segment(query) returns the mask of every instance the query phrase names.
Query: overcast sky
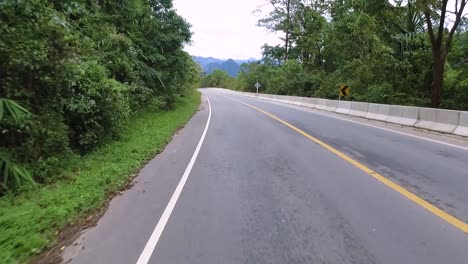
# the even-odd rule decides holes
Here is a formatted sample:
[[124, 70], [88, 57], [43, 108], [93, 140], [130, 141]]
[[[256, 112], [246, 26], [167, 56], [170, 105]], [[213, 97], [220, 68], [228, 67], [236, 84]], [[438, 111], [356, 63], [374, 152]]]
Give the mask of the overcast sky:
[[236, 59], [261, 58], [261, 46], [266, 43], [273, 45], [281, 43], [277, 36], [265, 29], [255, 26], [260, 16], [259, 14], [254, 15], [252, 12], [262, 5], [264, 14], [268, 13], [270, 7], [265, 0], [174, 0], [174, 5], [177, 10], [178, 14], [185, 18], [192, 26], [192, 31], [194, 34], [192, 38], [193, 43], [185, 48], [191, 55], [202, 56], [206, 57], [210, 56], [223, 59], [231, 58]]

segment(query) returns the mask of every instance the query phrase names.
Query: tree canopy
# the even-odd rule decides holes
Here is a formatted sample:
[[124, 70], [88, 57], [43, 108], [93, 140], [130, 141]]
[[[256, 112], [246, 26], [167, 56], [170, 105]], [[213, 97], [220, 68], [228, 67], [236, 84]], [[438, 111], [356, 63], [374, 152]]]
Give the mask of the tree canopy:
[[243, 65], [234, 88], [255, 92], [255, 81], [262, 82], [262, 92], [290, 95], [309, 96], [337, 99], [339, 84], [345, 84], [351, 87], [351, 97], [346, 99], [381, 103], [468, 110], [468, 45], [466, 41], [468, 37], [465, 0], [455, 1], [456, 6], [449, 1], [435, 1], [415, 0], [411, 1], [363, 0], [342, 0], [338, 1], [320, 0], [275, 0], [270, 2], [273, 11], [259, 21], [259, 25], [283, 35], [284, 44], [276, 46], [266, 44], [262, 47], [263, 57], [261, 61]]
[[178, 97], [198, 81], [198, 67], [182, 48], [191, 38], [190, 25], [176, 13], [171, 0], [145, 1], [139, 0], [117, 1], [100, 0], [96, 1], [80, 0], [36, 0], [24, 1], [6, 0], [0, 2], [0, 129], [0, 193], [18, 188], [21, 183], [32, 182], [50, 182], [57, 178], [64, 163], [74, 155], [86, 153], [118, 136], [120, 129], [130, 117], [145, 109], [157, 110], [171, 107]]

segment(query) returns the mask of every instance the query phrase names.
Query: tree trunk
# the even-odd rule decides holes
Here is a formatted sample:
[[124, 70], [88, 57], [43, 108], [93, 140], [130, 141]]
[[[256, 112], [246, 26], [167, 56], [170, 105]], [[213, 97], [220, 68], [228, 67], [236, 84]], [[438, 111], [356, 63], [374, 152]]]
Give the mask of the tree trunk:
[[286, 25], [285, 48], [285, 61], [287, 61], [289, 57], [289, 44], [290, 26], [290, 2], [292, 1], [288, 0], [287, 0], [286, 7], [287, 16], [286, 19]]
[[[424, 17], [426, 21], [428, 34], [431, 42], [433, 54], [433, 79], [431, 89], [431, 107], [437, 108], [440, 106], [443, 88], [444, 70], [446, 60], [452, 41], [455, 32], [462, 19], [464, 10], [468, 0], [455, 1], [455, 12], [449, 11], [447, 9], [448, 0], [443, 0], [438, 2], [441, 4], [439, 21], [436, 35], [434, 31], [431, 16], [433, 10], [429, 3], [431, 1], [425, 1]], [[444, 33], [445, 17], [448, 12], [455, 15], [455, 20], [451, 29], [444, 39]]]
[[431, 89], [431, 105], [433, 108], [437, 108], [440, 106], [442, 93], [444, 73], [445, 61], [441, 56], [441, 52], [434, 52], [433, 57], [434, 55], [433, 62], [434, 60], [433, 69], [433, 79]]

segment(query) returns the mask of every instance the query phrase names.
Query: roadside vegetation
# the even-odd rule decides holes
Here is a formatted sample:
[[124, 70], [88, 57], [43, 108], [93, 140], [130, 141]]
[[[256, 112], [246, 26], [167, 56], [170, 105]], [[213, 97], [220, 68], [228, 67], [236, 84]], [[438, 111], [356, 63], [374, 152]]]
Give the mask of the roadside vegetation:
[[200, 104], [200, 94], [194, 90], [199, 81], [199, 67], [181, 47], [191, 39], [190, 25], [176, 13], [171, 0], [148, 1], [134, 0], [123, 1], [49, 0], [34, 0], [26, 1], [0, 0], [0, 240], [0, 263], [21, 263], [53, 244], [57, 234], [63, 227], [77, 223], [80, 218], [100, 208], [108, 196], [129, 182], [131, 175], [147, 161], [162, 149], [177, 129], [185, 124]]
[[108, 195], [116, 192], [130, 181], [139, 168], [161, 151], [169, 141], [174, 133], [189, 120], [200, 104], [200, 93], [193, 91], [185, 96], [175, 98], [174, 106], [171, 110], [155, 112], [147, 111], [136, 114], [125, 126], [120, 133], [120, 138], [76, 160], [73, 164], [63, 168], [66, 172], [67, 179], [59, 181], [51, 185], [23, 192], [20, 196], [7, 196], [0, 199], [0, 255], [1, 263], [21, 263], [54, 243], [56, 239], [57, 232], [65, 227], [79, 222], [83, 216], [94, 213], [102, 207], [107, 200]]
[[0, 2], [0, 169], [0, 196], [9, 193], [18, 193], [22, 189], [52, 183], [64, 176], [63, 169], [65, 165], [121, 137], [122, 129], [129, 119], [133, 119], [140, 111], [158, 111], [174, 108], [177, 98], [193, 89], [199, 78], [199, 69], [190, 56], [182, 50], [183, 44], [191, 41], [190, 25], [174, 11], [171, 0], [153, 1], [109, 1], [41, 0], [21, 1], [7, 0]]
[[465, 15], [467, 1], [426, 1], [346, 0], [338, 1], [316, 0], [311, 1], [291, 0], [270, 0], [274, 10], [257, 23], [261, 26], [282, 35], [284, 43], [276, 46], [264, 45], [262, 61], [243, 64], [237, 79], [215, 72], [202, 79], [202, 86], [215, 86], [252, 92], [256, 92], [254, 85], [258, 80], [262, 85], [260, 91], [264, 93], [305, 96], [337, 99], [339, 84], [345, 84], [351, 87], [351, 97], [344, 99], [368, 102], [468, 110], [468, 20]]

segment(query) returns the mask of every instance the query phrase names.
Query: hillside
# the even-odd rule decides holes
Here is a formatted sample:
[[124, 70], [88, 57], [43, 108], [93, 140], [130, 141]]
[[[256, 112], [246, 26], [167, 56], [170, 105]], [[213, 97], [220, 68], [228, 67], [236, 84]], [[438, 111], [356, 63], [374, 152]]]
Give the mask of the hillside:
[[257, 59], [251, 58], [247, 60], [236, 60], [232, 59], [224, 60], [211, 57], [205, 57], [193, 56], [193, 58], [202, 68], [206, 74], [211, 74], [214, 70], [218, 69], [222, 70], [226, 72], [231, 76], [236, 78], [240, 70], [240, 65], [243, 63], [251, 61], [255, 61]]
[[213, 63], [222, 63], [225, 61], [221, 59], [217, 59], [212, 57], [205, 57], [193, 56], [193, 58], [204, 70], [206, 66]]
[[236, 78], [240, 70], [240, 65], [233, 60], [231, 59], [230, 59], [226, 61], [221, 63], [217, 62], [211, 63], [207, 65], [206, 64], [205, 70], [206, 74], [211, 74], [214, 70], [218, 69], [222, 70], [226, 72], [231, 76]]

